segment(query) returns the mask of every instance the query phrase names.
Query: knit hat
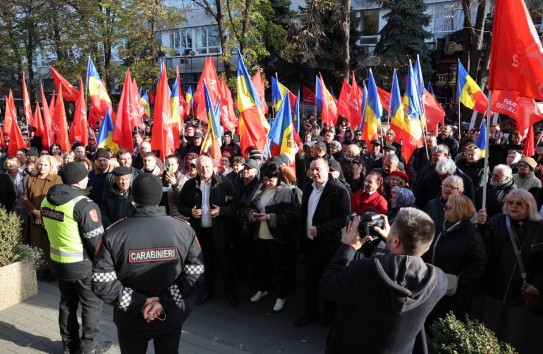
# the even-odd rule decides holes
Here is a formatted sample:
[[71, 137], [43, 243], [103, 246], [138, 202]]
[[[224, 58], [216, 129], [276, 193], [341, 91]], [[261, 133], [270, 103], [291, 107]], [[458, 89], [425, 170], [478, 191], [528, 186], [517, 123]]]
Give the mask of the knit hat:
[[142, 206], [158, 206], [162, 198], [162, 191], [163, 193], [162, 184], [160, 178], [152, 174], [139, 174], [135, 179], [133, 183], [132, 189], [133, 197], [134, 202]]
[[30, 156], [38, 157], [39, 155], [39, 154], [36, 148], [35, 147], [31, 147], [33, 148], [29, 149], [27, 153], [27, 157], [32, 157]]
[[[289, 156], [285, 153], [280, 153], [282, 154], [276, 155], [280, 158], [281, 162], [288, 166], [289, 165], [291, 164], [291, 161]], [[278, 165], [281, 166], [281, 163]]]
[[416, 200], [414, 195], [412, 191], [407, 188], [403, 188], [398, 187], [394, 188], [394, 190], [397, 194], [396, 204], [396, 208], [414, 206]]
[[114, 168], [112, 172], [114, 176], [122, 176], [126, 175], [131, 174], [131, 168], [129, 167], [124, 166], [121, 166]]
[[60, 172], [60, 176], [63, 183], [68, 185], [75, 184], [81, 181], [88, 176], [89, 172], [87, 168], [82, 163], [78, 162], [72, 162], [65, 164], [62, 168]]
[[107, 150], [103, 148], [99, 148], [96, 152], [95, 157], [96, 159], [101, 158], [105, 158], [109, 160], [110, 158], [110, 156]]
[[397, 176], [401, 178], [407, 183], [409, 182], [409, 178], [407, 174], [404, 172], [400, 170], [396, 170], [389, 173], [389, 176]]
[[342, 150], [342, 146], [340, 142], [336, 140], [335, 140], [331, 142], [331, 147], [335, 148], [337, 151], [341, 151]]
[[521, 163], [524, 163], [528, 165], [531, 169], [533, 172], [535, 169], [537, 164], [535, 160], [533, 158], [525, 156], [526, 157], [522, 157], [518, 162], [517, 165]]
[[258, 162], [255, 160], [251, 158], [247, 160], [246, 161], [244, 165], [244, 166], [248, 166], [249, 168], [259, 170], [260, 167]]
[[252, 150], [250, 153], [250, 157], [248, 158], [253, 159], [263, 159], [263, 157], [259, 150]]

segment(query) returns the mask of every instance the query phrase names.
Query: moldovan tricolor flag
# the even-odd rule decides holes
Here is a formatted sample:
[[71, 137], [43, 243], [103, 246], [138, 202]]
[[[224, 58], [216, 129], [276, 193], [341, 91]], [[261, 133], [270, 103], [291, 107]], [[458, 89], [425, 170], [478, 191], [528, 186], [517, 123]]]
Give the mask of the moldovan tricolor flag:
[[172, 88], [170, 96], [171, 113], [172, 121], [172, 130], [174, 141], [174, 146], [179, 147], [180, 145], [180, 134], [182, 130], [182, 126], [184, 115], [184, 108], [185, 106], [181, 104], [181, 98], [183, 98], [183, 103], [185, 102], [181, 92], [181, 81], [179, 73], [178, 67], [177, 65], [176, 72], [176, 80]]
[[175, 149], [172, 126], [171, 107], [170, 100], [171, 94], [168, 84], [167, 71], [164, 62], [162, 62], [162, 68], [156, 94], [153, 115], [153, 122], [151, 144], [152, 150], [160, 150], [160, 159], [164, 160], [166, 156], [173, 154]]
[[488, 100], [486, 96], [482, 91], [475, 81], [471, 78], [463, 66], [459, 59], [458, 62], [458, 79], [457, 83], [459, 100], [463, 105], [484, 115], [487, 113], [488, 105]]
[[220, 124], [220, 98], [215, 107], [212, 106], [211, 98], [205, 80], [204, 82], [204, 91], [206, 106], [208, 126], [208, 131], [202, 143], [201, 154], [208, 153], [210, 157], [219, 163], [221, 156], [221, 143], [223, 134], [223, 130]]
[[420, 100], [420, 96], [418, 94], [418, 90], [412, 66], [410, 61], [409, 65], [407, 78], [406, 83], [406, 88], [403, 99], [403, 104], [406, 110], [407, 114], [410, 118], [416, 118], [421, 120], [422, 112], [422, 104]]
[[101, 124], [97, 138], [98, 147], [111, 150], [115, 155], [119, 150], [118, 144], [113, 141], [113, 134], [114, 128], [112, 120], [108, 110], [106, 110], [106, 114]]
[[489, 79], [488, 86], [490, 91], [499, 90], [516, 91], [522, 96], [543, 101], [543, 48], [537, 31], [523, 0], [496, 0], [493, 24]]
[[251, 78], [243, 61], [241, 53], [238, 48], [238, 63], [236, 83], [237, 91], [237, 107], [241, 114], [238, 129], [238, 133], [240, 136], [240, 142], [242, 153], [248, 146], [252, 145], [261, 152], [263, 152], [266, 144], [266, 140], [270, 127], [262, 111], [259, 97], [252, 83]]
[[367, 98], [365, 110], [364, 114], [364, 121], [363, 138], [365, 139], [369, 147], [369, 142], [374, 138], [381, 123], [380, 119], [383, 113], [383, 109], [378, 95], [377, 88], [371, 69], [370, 69], [369, 73], [368, 82], [368, 89]]
[[391, 92], [390, 97], [390, 103], [389, 108], [391, 120], [391, 127], [394, 131], [396, 133], [396, 137], [400, 137], [403, 133], [404, 129], [404, 111], [401, 99], [399, 84], [397, 77], [397, 72], [394, 68], [393, 76]]
[[[486, 147], [486, 119], [483, 119], [482, 125], [480, 131], [476, 144], [479, 147], [481, 155], [483, 158], [485, 157], [487, 148]], [[532, 138], [532, 147], [533, 145], [533, 136]]]
[[285, 95], [274, 122], [268, 137], [270, 141], [270, 153], [272, 157], [286, 152], [292, 160], [293, 159], [297, 150], [293, 135], [292, 115], [291, 112], [289, 95]]
[[84, 146], [88, 146], [88, 132], [87, 111], [86, 100], [84, 94], [84, 87], [81, 79], [80, 82], [80, 89], [78, 92], [79, 97], [76, 103], [75, 112], [70, 131], [70, 143], [72, 144], [76, 141], [80, 142]]
[[91, 58], [89, 56], [87, 71], [87, 85], [90, 102], [89, 124], [93, 127], [95, 127], [97, 122], [101, 122], [104, 117], [107, 110], [109, 109], [112, 121], [115, 121], [115, 117], [112, 108], [112, 104], [105, 87]]
[[77, 101], [79, 96], [78, 90], [71, 84], [51, 66], [50, 67], [51, 72], [58, 92], [62, 86], [62, 88], [64, 99], [71, 101]]

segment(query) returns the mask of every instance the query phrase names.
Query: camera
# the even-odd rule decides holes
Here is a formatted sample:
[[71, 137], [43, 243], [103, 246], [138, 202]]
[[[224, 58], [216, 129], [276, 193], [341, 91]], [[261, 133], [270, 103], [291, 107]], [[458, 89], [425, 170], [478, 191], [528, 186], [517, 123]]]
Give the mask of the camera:
[[[367, 211], [360, 214], [360, 221], [358, 225], [358, 232], [362, 238], [368, 235], [372, 237], [372, 240], [367, 243], [368, 247], [372, 248], [376, 246], [383, 239], [374, 229], [374, 227], [384, 228], [384, 221], [381, 215], [376, 212], [372, 211]], [[353, 220], [358, 214], [354, 213], [350, 215], [350, 220]]]

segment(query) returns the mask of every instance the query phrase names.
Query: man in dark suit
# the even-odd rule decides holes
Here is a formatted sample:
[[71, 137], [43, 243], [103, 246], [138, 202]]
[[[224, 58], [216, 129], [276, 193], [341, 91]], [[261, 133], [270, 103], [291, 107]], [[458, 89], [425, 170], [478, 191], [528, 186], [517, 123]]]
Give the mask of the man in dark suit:
[[[346, 219], [350, 212], [350, 200], [347, 190], [329, 177], [329, 166], [327, 161], [321, 157], [317, 157], [310, 163], [310, 173], [313, 183], [307, 185], [304, 189], [302, 204], [302, 221], [304, 225], [302, 232], [302, 246], [304, 251], [305, 267], [305, 314], [295, 322], [295, 326], [302, 326], [315, 321], [319, 319], [319, 296], [318, 289], [320, 280], [326, 267], [336, 252], [341, 243], [342, 230], [346, 223]], [[335, 306], [333, 302], [325, 302], [325, 311], [321, 319], [324, 325], [333, 322], [335, 312]]]

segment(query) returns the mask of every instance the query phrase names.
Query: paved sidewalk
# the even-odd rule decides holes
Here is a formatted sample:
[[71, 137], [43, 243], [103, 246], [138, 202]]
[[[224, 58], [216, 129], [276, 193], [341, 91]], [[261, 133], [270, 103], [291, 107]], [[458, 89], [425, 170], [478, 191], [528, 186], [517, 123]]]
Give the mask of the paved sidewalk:
[[[58, 325], [58, 313], [59, 291], [56, 283], [38, 282], [39, 294], [24, 302], [0, 311], [0, 353], [62, 353], [62, 345]], [[181, 338], [180, 353], [201, 354], [222, 353], [227, 354], [240, 352], [239, 348], [233, 348], [184, 331]], [[111, 341], [115, 345], [108, 353], [119, 354], [116, 325], [112, 322], [113, 307], [105, 304], [103, 308], [103, 315], [100, 321], [100, 332], [99, 339], [103, 341]], [[148, 353], [154, 353], [151, 342]]]

